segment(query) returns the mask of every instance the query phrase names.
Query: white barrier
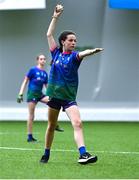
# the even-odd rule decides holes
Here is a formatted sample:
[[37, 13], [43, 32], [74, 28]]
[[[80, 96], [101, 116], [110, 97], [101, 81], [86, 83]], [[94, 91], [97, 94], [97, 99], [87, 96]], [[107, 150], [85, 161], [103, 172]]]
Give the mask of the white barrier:
[[[80, 112], [82, 120], [85, 121], [139, 121], [139, 108], [80, 108]], [[28, 117], [28, 109], [24, 107], [22, 108], [1, 107], [0, 110], [0, 120], [26, 120]], [[35, 115], [35, 119], [38, 120], [47, 120], [47, 108], [43, 107], [37, 107], [36, 110]], [[69, 120], [66, 114], [66, 113], [61, 111], [59, 116], [59, 120], [64, 121], [65, 121]]]

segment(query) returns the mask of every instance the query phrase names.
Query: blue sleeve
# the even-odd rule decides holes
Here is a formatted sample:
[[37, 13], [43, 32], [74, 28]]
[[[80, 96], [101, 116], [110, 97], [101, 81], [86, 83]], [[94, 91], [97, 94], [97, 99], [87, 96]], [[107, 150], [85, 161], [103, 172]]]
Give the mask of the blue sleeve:
[[75, 51], [72, 53], [73, 59], [73, 60], [80, 64], [82, 60], [82, 59], [79, 58], [79, 52]]
[[55, 48], [55, 49], [51, 51], [52, 60], [56, 60], [55, 59], [58, 53], [59, 55], [60, 52], [58, 47]]
[[34, 73], [33, 68], [31, 68], [26, 75], [29, 79], [31, 79], [33, 75], [33, 71]]

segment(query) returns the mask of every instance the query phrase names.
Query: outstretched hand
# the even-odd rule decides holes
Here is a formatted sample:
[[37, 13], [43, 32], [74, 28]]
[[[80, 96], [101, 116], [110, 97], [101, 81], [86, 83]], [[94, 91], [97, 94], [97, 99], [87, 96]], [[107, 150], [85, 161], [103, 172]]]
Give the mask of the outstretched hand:
[[93, 52], [94, 54], [104, 50], [104, 48], [97, 48], [93, 49]]
[[54, 11], [53, 17], [59, 17], [62, 12], [63, 12], [64, 8], [61, 4], [57, 4], [54, 10]]
[[95, 54], [104, 50], [103, 48], [96, 48], [92, 49], [87, 49], [83, 51], [79, 52], [79, 58], [81, 59], [87, 56]]

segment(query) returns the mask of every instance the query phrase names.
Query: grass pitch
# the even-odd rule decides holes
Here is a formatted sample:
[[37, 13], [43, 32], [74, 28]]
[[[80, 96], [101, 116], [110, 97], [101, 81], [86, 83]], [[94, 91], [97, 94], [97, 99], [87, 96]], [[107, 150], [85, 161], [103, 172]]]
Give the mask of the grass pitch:
[[39, 161], [44, 152], [44, 140], [45, 130], [47, 126], [47, 122], [34, 122], [34, 137], [38, 139], [38, 143], [28, 143], [26, 140], [26, 122], [14, 122], [2, 121], [0, 124], [0, 179], [138, 179], [139, 177], [139, 123], [106, 122], [83, 122], [85, 140], [87, 149], [89, 152], [98, 155], [98, 162], [94, 164], [82, 165], [78, 164], [77, 161], [79, 156], [73, 137], [73, 130], [71, 126], [70, 122], [60, 122], [61, 127], [64, 128], [64, 132], [55, 132], [55, 137], [52, 148], [50, 160], [47, 164], [41, 164]]

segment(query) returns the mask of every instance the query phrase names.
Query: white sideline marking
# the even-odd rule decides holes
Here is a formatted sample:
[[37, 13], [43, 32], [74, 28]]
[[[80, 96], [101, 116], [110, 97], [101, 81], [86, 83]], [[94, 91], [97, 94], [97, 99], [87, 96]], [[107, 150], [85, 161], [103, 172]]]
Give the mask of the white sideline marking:
[[[14, 147], [16, 148], [12, 147], [0, 147], [0, 149], [7, 150], [14, 150], [27, 151], [40, 151], [43, 149], [39, 149], [25, 148], [18, 148]], [[76, 150], [66, 150], [57, 149], [53, 150], [50, 151], [56, 151], [59, 152], [57, 151], [62, 152], [76, 152]]]
[[43, 149], [39, 149], [25, 148], [18, 148], [14, 147], [16, 148], [12, 147], [0, 147], [0, 149], [7, 150], [13, 150], [26, 151], [39, 151]]
[[123, 150], [123, 152], [109, 151], [94, 151], [97, 153], [102, 153], [115, 154], [135, 154], [139, 155], [139, 152], [130, 152], [126, 151], [125, 153]]
[[[26, 135], [26, 133], [24, 132], [0, 132], [0, 135], [13, 135], [22, 134]], [[35, 132], [34, 134], [41, 134], [39, 132]]]
[[[12, 150], [27, 151], [42, 151], [42, 149], [37, 149], [27, 148], [23, 148], [9, 147], [0, 147], [0, 149], [5, 150]], [[109, 154], [128, 154], [139, 155], [139, 152], [123, 152], [109, 151], [88, 151], [91, 152], [100, 153], [104, 154], [102, 153], [106, 154], [104, 153]], [[77, 150], [67, 150], [57, 149], [53, 149], [50, 151], [61, 152], [77, 152]]]

